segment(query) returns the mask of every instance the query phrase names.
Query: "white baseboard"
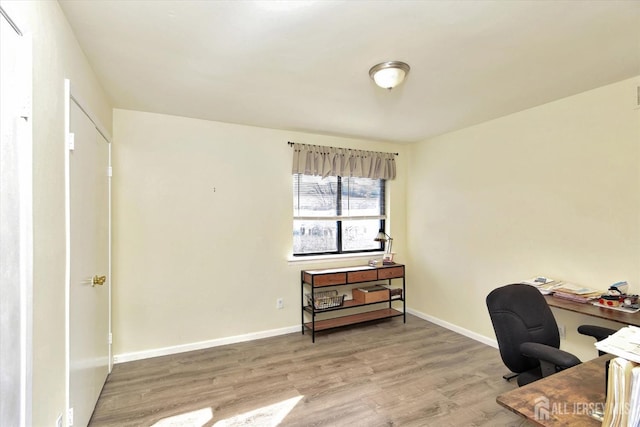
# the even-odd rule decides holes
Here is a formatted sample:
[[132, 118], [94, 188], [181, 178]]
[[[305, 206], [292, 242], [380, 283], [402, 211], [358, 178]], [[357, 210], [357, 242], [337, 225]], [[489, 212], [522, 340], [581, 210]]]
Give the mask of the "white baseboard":
[[[264, 338], [292, 333], [301, 331], [301, 327], [297, 325], [284, 328], [270, 330], [193, 343], [128, 353], [116, 354], [113, 359], [113, 363], [115, 364], [155, 357], [162, 356], [203, 349]], [[420, 318], [495, 348], [498, 348], [497, 341], [440, 319], [426, 314], [413, 309], [407, 308], [407, 313], [414, 315]]]
[[435, 317], [426, 314], [413, 309], [407, 308], [407, 312], [420, 318], [428, 321], [465, 336], [497, 349], [498, 347], [497, 341], [469, 330], [462, 328], [454, 324], [447, 322]]
[[230, 344], [255, 340], [275, 336], [287, 334], [301, 331], [301, 326], [297, 325], [284, 328], [270, 330], [229, 337], [222, 338], [168, 347], [154, 349], [128, 353], [116, 354], [113, 358], [113, 363], [115, 364], [138, 360], [155, 357], [175, 354], [185, 352], [215, 347]]

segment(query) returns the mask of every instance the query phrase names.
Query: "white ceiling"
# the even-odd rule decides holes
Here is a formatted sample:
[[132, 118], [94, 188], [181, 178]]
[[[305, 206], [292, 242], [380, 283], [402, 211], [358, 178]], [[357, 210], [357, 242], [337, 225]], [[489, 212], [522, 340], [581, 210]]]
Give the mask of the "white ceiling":
[[[115, 107], [240, 124], [398, 142], [414, 142], [558, 99], [640, 74], [640, 1], [205, 1], [77, 1], [59, 1], [83, 49]], [[402, 60], [412, 67], [405, 84], [389, 92], [375, 86], [368, 74], [369, 67], [387, 60]]]

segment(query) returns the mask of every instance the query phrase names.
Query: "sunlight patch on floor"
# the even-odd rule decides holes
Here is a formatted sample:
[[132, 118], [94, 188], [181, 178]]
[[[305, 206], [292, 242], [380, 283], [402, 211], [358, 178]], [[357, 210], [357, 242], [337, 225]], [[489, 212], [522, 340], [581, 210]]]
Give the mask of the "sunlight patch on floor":
[[[271, 427], [277, 427], [282, 421], [293, 409], [302, 398], [304, 396], [299, 396], [285, 400], [247, 412], [222, 420], [216, 422], [212, 427], [246, 427], [250, 426]], [[152, 425], [151, 427], [202, 427], [213, 419], [213, 410], [209, 407], [165, 418]]]
[[213, 412], [211, 408], [205, 408], [174, 416], [165, 418], [152, 425], [151, 427], [202, 427], [213, 418]]
[[262, 407], [252, 411], [243, 413], [227, 419], [216, 422], [213, 427], [246, 427], [250, 426], [275, 427], [279, 425], [282, 421], [303, 397], [302, 395], [273, 404]]

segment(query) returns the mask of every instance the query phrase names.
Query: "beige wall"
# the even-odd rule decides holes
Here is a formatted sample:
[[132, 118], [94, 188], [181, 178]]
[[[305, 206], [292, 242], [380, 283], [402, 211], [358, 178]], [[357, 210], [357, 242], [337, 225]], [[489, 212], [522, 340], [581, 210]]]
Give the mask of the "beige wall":
[[[615, 280], [626, 279], [640, 291], [640, 140], [635, 95], [635, 79], [601, 88], [410, 146], [404, 146], [274, 130], [123, 110], [114, 112], [114, 353], [118, 355], [152, 351], [299, 325], [299, 269], [357, 263], [365, 260], [319, 264], [287, 263], [291, 247], [291, 209], [290, 150], [285, 141], [399, 151], [400, 177], [390, 186], [391, 229], [401, 261], [407, 261], [409, 306], [417, 312], [491, 340], [495, 339], [483, 301], [492, 288], [538, 274], [603, 288]], [[568, 339], [562, 345], [585, 359], [595, 355], [590, 339], [576, 335], [574, 327], [583, 322], [607, 324], [557, 311], [558, 322], [567, 326]], [[276, 310], [275, 299], [285, 298], [285, 310]]]
[[20, 2], [9, 1], [1, 4], [25, 34], [31, 34], [33, 39], [33, 207], [34, 217], [33, 352], [33, 426], [54, 426], [57, 418], [65, 410], [65, 226], [64, 185], [64, 79], [69, 77], [76, 93], [80, 94], [107, 128], [111, 128], [111, 107], [78, 45], [72, 32], [56, 1]]
[[[114, 354], [120, 355], [154, 350], [296, 326], [300, 325], [300, 299], [299, 270], [308, 265], [287, 262], [292, 249], [292, 188], [291, 167], [292, 151], [286, 141], [386, 151], [399, 151], [403, 148], [390, 144], [275, 130], [124, 110], [114, 110], [113, 183], [114, 187], [113, 212], [114, 235], [113, 308]], [[403, 255], [406, 157], [401, 151], [398, 161], [399, 177], [389, 185], [392, 212], [391, 229], [398, 244], [393, 248]], [[285, 309], [276, 310], [276, 300], [284, 297]], [[325, 264], [313, 264], [315, 268], [334, 266], [336, 262]], [[364, 265], [366, 258], [356, 261]]]
[[[617, 280], [628, 280], [634, 292], [640, 292], [640, 111], [636, 105], [636, 89], [640, 78], [634, 78], [435, 138], [411, 146], [407, 198], [410, 306], [420, 312], [492, 339], [494, 335], [484, 303], [485, 296], [496, 286], [540, 275], [604, 289]], [[576, 335], [572, 328], [583, 321], [593, 323], [592, 318], [578, 318], [559, 312], [560, 322], [567, 325], [568, 339], [562, 346], [586, 359], [595, 356], [591, 339]]]

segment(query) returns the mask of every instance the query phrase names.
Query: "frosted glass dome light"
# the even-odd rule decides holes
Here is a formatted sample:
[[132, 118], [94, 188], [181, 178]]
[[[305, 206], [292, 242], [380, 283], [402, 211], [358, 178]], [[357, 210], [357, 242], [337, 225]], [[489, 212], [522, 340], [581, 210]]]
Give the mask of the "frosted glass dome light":
[[390, 90], [402, 83], [410, 69], [409, 65], [403, 62], [397, 61], [390, 61], [378, 64], [372, 67], [369, 71], [370, 76], [378, 86]]

